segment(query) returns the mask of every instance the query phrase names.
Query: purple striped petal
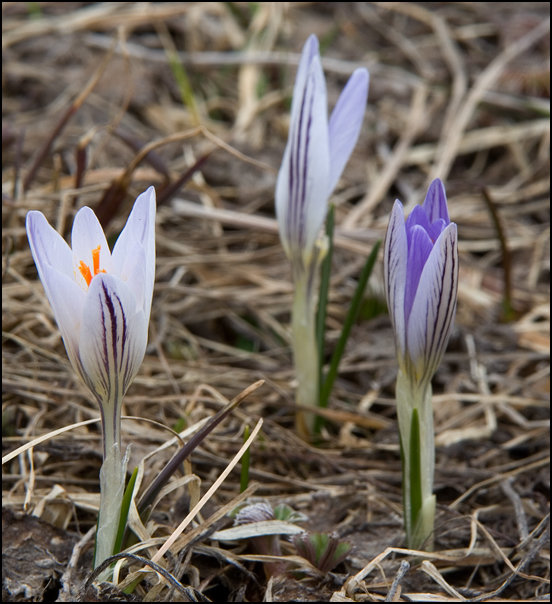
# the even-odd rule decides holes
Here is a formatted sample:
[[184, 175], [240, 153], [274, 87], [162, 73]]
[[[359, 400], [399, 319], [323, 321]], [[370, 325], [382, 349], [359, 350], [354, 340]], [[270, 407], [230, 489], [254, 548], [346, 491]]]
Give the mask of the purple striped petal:
[[302, 91], [306, 88], [310, 70], [311, 70], [312, 61], [319, 56], [319, 46], [317, 37], [312, 33], [305, 43], [302, 51], [295, 82], [292, 100], [290, 119], [290, 123], [297, 123], [299, 116], [301, 103]]
[[278, 177], [275, 194], [277, 215], [282, 243], [286, 252], [291, 259], [304, 256], [307, 264], [327, 212], [328, 186], [330, 160], [327, 117], [326, 87], [319, 58], [316, 54], [311, 60], [306, 75], [302, 80], [304, 84], [303, 89], [294, 88], [294, 96], [298, 101], [292, 116], [288, 140]]
[[92, 280], [86, 299], [79, 341], [79, 351], [86, 384], [102, 404], [106, 405], [120, 402], [127, 389], [138, 370], [145, 354], [147, 338], [147, 322], [142, 309], [136, 307], [135, 296], [125, 283], [113, 276], [101, 274]]
[[458, 277], [457, 224], [451, 223], [439, 237], [425, 264], [421, 275], [407, 326], [407, 352], [415, 366], [418, 380], [429, 380], [435, 372], [443, 356], [451, 331], [456, 308]]
[[400, 351], [400, 355], [404, 356], [406, 349], [405, 284], [407, 277], [407, 269], [408, 249], [403, 207], [400, 201], [396, 200], [393, 207], [387, 231], [384, 248], [384, 276], [386, 296], [397, 345]]

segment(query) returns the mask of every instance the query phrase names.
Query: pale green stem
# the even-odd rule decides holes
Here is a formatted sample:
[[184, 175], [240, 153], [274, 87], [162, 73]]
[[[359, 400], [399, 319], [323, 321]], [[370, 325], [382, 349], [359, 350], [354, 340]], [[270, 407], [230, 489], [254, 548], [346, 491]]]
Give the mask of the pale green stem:
[[[124, 493], [128, 452], [123, 457], [121, 447], [120, 427], [121, 423], [121, 404], [118, 400], [118, 403], [101, 405], [104, 459], [100, 472], [100, 505], [96, 536], [96, 548], [94, 564], [95, 569], [105, 560], [112, 555], [119, 525], [121, 505]], [[102, 580], [107, 580], [108, 571], [102, 575]]]
[[[294, 295], [292, 313], [292, 342], [297, 383], [296, 404], [313, 407], [318, 407], [319, 389], [318, 379], [319, 373], [318, 350], [316, 335], [316, 304], [317, 300], [311, 279], [305, 271], [294, 277]], [[296, 428], [300, 436], [307, 440], [311, 438], [314, 428], [315, 415], [299, 409], [296, 414]]]
[[432, 389], [430, 383], [420, 384], [414, 382], [399, 368], [396, 387], [396, 399], [402, 456], [403, 492], [405, 527], [408, 547], [416, 549], [431, 549], [432, 545], [435, 510], [435, 498], [433, 490], [435, 455], [432, 400]]

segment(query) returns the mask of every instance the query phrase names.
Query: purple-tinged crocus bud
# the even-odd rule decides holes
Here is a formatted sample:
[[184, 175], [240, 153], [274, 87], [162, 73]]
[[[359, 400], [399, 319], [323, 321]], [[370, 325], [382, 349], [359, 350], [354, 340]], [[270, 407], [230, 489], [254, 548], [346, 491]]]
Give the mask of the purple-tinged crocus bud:
[[458, 276], [457, 227], [449, 218], [446, 195], [442, 182], [437, 178], [431, 183], [423, 205], [417, 205], [405, 222], [403, 206], [399, 200], [395, 201], [387, 232], [384, 251], [384, 270], [385, 288], [391, 320], [393, 325], [399, 362], [403, 371], [418, 384], [429, 382], [440, 363], [452, 329], [456, 308]]
[[315, 35], [311, 35], [304, 45], [294, 87], [291, 111], [289, 135], [277, 181], [275, 198], [280, 237], [285, 251], [295, 268], [309, 268], [319, 255], [314, 249], [327, 213], [328, 200], [339, 179], [359, 136], [366, 105], [369, 80], [368, 70], [361, 68], [355, 70], [344, 88], [328, 122], [326, 85], [320, 59], [318, 41]]
[[403, 206], [397, 199], [394, 205], [388, 227], [384, 250], [384, 275], [386, 296], [394, 334], [399, 368], [396, 386], [396, 399], [403, 467], [403, 495], [407, 546], [414, 548], [431, 548], [435, 511], [435, 497], [433, 493], [433, 480], [435, 460], [431, 380], [441, 361], [452, 329], [456, 309], [458, 280], [457, 226], [450, 221], [445, 191], [441, 181], [437, 179], [431, 183], [423, 205], [415, 207], [405, 222]]
[[77, 212], [72, 229], [72, 249], [49, 224], [41, 211], [31, 211], [27, 214], [26, 228], [33, 258], [64, 342], [71, 365], [100, 405], [103, 437], [103, 463], [100, 472], [100, 506], [96, 539], [95, 568], [112, 555], [118, 528], [121, 504], [125, 483], [127, 456], [122, 455], [120, 433], [122, 399], [141, 365], [145, 353], [155, 274], [155, 189], [151, 187], [137, 198], [128, 220], [111, 253], [102, 228], [93, 211], [86, 206]]

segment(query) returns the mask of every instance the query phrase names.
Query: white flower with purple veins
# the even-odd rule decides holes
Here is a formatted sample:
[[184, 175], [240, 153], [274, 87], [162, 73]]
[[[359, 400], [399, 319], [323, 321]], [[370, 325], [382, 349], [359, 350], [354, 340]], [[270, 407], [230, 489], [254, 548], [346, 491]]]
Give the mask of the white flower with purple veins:
[[457, 225], [450, 221], [445, 191], [441, 181], [437, 179], [431, 183], [423, 205], [416, 206], [405, 222], [403, 206], [398, 199], [394, 205], [388, 227], [384, 250], [384, 270], [385, 288], [389, 312], [394, 332], [399, 368], [396, 387], [397, 410], [403, 463], [403, 489], [407, 543], [411, 548], [431, 547], [435, 510], [435, 497], [433, 493], [434, 455], [434, 441], [431, 380], [442, 359], [452, 328], [456, 309], [458, 281]]
[[328, 201], [355, 146], [360, 132], [366, 106], [369, 79], [368, 70], [361, 68], [355, 70], [342, 92], [328, 122], [326, 84], [320, 61], [318, 39], [312, 34], [304, 45], [294, 87], [291, 111], [289, 135], [277, 181], [275, 196], [276, 210], [281, 241], [287, 255], [294, 264], [308, 268], [318, 255], [313, 252], [327, 213]]
[[93, 211], [85, 206], [76, 213], [72, 230], [72, 249], [49, 224], [41, 211], [31, 211], [27, 214], [26, 228], [33, 258], [64, 342], [68, 356], [76, 372], [99, 403], [102, 419], [104, 462], [100, 476], [101, 488], [100, 516], [97, 537], [96, 566], [110, 555], [116, 532], [125, 474], [125, 461], [121, 457], [120, 426], [123, 397], [139, 369], [145, 353], [155, 274], [155, 189], [151, 187], [137, 198], [128, 220], [111, 253], [102, 228]]
[[[294, 298], [292, 314], [292, 342], [297, 379], [296, 402], [302, 406], [318, 406], [318, 354], [316, 345], [315, 318], [317, 295], [315, 290], [317, 271], [326, 252], [326, 239], [320, 236], [328, 208], [328, 201], [339, 179], [359, 136], [366, 105], [369, 77], [366, 69], [357, 69], [346, 84], [328, 121], [326, 85], [322, 69], [317, 38], [312, 34], [304, 45], [295, 82], [291, 111], [289, 134], [276, 184], [275, 201], [280, 238], [285, 252], [291, 262], [294, 285]], [[307, 438], [312, 434], [314, 415], [297, 412], [296, 417], [297, 429], [302, 436]]]

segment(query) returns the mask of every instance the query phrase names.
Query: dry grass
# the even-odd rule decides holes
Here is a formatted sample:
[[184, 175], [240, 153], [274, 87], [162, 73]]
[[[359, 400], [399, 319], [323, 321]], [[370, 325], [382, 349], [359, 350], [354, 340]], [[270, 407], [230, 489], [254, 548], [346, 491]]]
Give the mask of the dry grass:
[[[139, 466], [145, 487], [176, 449], [172, 429], [192, 428], [260, 378], [265, 380], [192, 456], [159, 503], [151, 524], [140, 527], [139, 559], [126, 559], [119, 570], [120, 588], [145, 563], [158, 562], [170, 575], [149, 573], [134, 592], [141, 601], [181, 601], [204, 597], [216, 601], [531, 601], [549, 598], [549, 303], [550, 254], [549, 3], [207, 3], [3, 3], [3, 8], [3, 289], [3, 454], [44, 435], [44, 440], [3, 464], [3, 600], [21, 601], [115, 600], [115, 590], [83, 586], [89, 574], [101, 460], [97, 410], [72, 372], [30, 254], [24, 227], [26, 211], [38, 208], [66, 236], [77, 208], [87, 204], [98, 211], [112, 236], [122, 227], [134, 197], [152, 183], [158, 191], [156, 283], [147, 357], [125, 400], [124, 441], [132, 444], [131, 466]], [[285, 143], [290, 95], [300, 48], [310, 32], [321, 38], [331, 104], [354, 66], [367, 65], [372, 79], [362, 135], [336, 192], [337, 244], [330, 296], [327, 349], [330, 354], [361, 267], [374, 242], [383, 237], [391, 204], [396, 196], [409, 205], [420, 202], [429, 181], [437, 175], [445, 181], [452, 220], [458, 224], [461, 265], [459, 301], [455, 331], [435, 382], [437, 524], [434, 553], [402, 550], [400, 463], [393, 391], [396, 367], [388, 316], [360, 320], [353, 331], [327, 413], [329, 422], [320, 446], [306, 445], [293, 432], [293, 370], [289, 345], [290, 273], [275, 230], [273, 199], [275, 178]], [[290, 573], [268, 579], [248, 542], [212, 540], [212, 532], [229, 524], [227, 515], [246, 495], [288, 505], [308, 516], [305, 529], [336, 533], [354, 545], [349, 556], [331, 575], [320, 577], [283, 537], [280, 545]], [[264, 420], [251, 449], [250, 490], [240, 495], [238, 470], [215, 484], [243, 443], [245, 425], [253, 427]], [[178, 535], [173, 532], [214, 484], [202, 510]], [[380, 267], [369, 283], [371, 300], [382, 300]], [[157, 554], [172, 534], [175, 540], [164, 557]]]

